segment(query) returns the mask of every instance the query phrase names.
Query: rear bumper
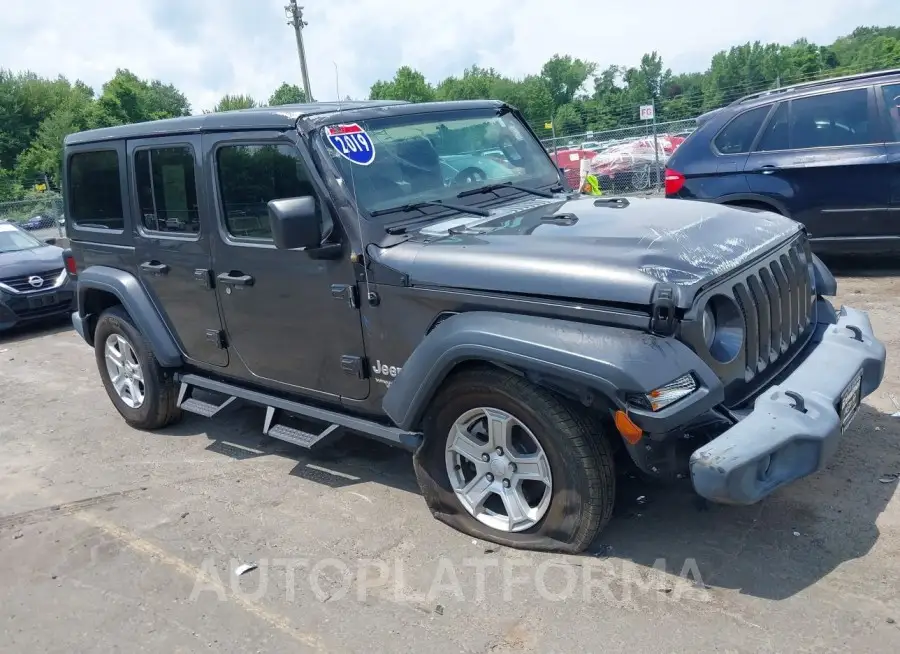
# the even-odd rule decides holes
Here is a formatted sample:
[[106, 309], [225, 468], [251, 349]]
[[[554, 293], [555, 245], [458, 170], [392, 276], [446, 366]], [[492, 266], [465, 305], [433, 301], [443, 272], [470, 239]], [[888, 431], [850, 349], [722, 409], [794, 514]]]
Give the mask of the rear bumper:
[[[693, 453], [690, 464], [692, 482], [698, 494], [717, 503], [745, 505], [754, 503], [781, 487], [821, 469], [836, 448], [843, 431], [839, 408], [842, 397], [857, 375], [861, 376], [860, 398], [870, 395], [880, 384], [884, 373], [886, 354], [885, 346], [874, 337], [870, 321], [865, 313], [845, 306], [838, 315], [837, 323], [826, 327], [813, 345], [814, 349], [792, 374], [781, 383], [769, 388], [757, 399], [751, 412], [736, 425]], [[805, 413], [798, 409], [796, 400], [786, 393], [800, 395]]]

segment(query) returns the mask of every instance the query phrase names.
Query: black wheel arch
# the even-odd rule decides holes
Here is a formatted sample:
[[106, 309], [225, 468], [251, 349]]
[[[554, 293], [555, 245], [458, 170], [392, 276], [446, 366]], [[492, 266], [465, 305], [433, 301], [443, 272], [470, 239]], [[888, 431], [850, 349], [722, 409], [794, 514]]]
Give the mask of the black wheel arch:
[[89, 344], [93, 345], [93, 336], [98, 316], [109, 307], [119, 304], [128, 313], [138, 330], [144, 335], [151, 346], [157, 360], [163, 367], [174, 368], [183, 366], [183, 357], [174, 337], [170, 332], [156, 309], [146, 291], [134, 275], [125, 271], [105, 266], [92, 266], [79, 273], [77, 285], [78, 305], [78, 315], [85, 326], [84, 335]]

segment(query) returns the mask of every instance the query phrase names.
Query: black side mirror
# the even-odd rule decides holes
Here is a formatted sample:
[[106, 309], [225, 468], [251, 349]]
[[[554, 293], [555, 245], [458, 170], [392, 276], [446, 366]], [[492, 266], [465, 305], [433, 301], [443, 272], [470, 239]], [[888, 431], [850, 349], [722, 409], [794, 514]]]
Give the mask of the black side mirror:
[[276, 247], [280, 249], [317, 248], [321, 245], [322, 237], [321, 217], [317, 210], [315, 198], [310, 196], [273, 200], [267, 203], [271, 230]]
[[57, 243], [57, 239], [52, 237], [51, 238], [47, 238], [44, 242], [48, 245], [56, 245]]

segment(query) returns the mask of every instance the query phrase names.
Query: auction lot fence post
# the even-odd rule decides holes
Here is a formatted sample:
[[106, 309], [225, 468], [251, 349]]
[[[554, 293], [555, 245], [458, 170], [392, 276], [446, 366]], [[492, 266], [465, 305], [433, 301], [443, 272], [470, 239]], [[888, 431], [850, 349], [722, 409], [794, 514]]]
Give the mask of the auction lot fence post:
[[45, 191], [22, 200], [7, 202], [0, 202], [0, 221], [8, 221], [16, 224], [31, 232], [40, 231], [39, 236], [47, 237], [56, 236], [63, 237], [65, 233], [63, 218], [63, 200], [61, 194], [51, 191]]

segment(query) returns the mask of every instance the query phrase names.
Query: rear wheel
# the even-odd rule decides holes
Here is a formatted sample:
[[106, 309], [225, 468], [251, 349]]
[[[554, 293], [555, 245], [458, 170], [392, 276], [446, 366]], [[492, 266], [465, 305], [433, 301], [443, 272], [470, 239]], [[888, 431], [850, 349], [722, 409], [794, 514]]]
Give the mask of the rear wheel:
[[98, 320], [94, 335], [95, 355], [99, 372], [108, 395], [116, 408], [129, 425], [141, 429], [157, 429], [176, 422], [181, 416], [181, 411], [177, 407], [177, 386], [171, 374], [160, 366], [146, 340], [133, 323], [122, 306], [113, 306], [104, 311]]
[[580, 408], [514, 374], [490, 367], [465, 371], [450, 377], [433, 401], [424, 419], [425, 440], [415, 457], [416, 474], [426, 500], [435, 517], [464, 533], [506, 546], [553, 551], [578, 552], [587, 548], [611, 517], [615, 493], [615, 479], [612, 452], [598, 422], [590, 419]]

